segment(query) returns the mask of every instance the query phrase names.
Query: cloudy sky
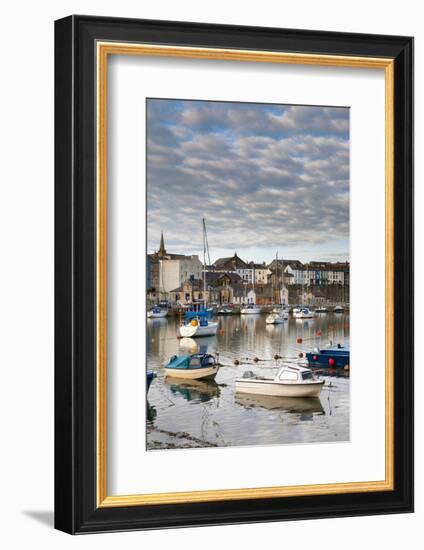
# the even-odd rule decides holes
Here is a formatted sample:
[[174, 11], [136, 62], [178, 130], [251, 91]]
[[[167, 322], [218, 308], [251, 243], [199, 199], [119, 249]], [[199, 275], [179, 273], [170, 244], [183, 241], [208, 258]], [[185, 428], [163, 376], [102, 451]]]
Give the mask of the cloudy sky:
[[236, 251], [244, 260], [271, 261], [278, 251], [280, 257], [303, 260], [344, 260], [349, 258], [349, 109], [339, 108], [219, 102], [147, 99], [147, 189], [148, 211], [148, 251], [152, 252], [159, 247], [160, 232], [164, 231], [165, 243], [168, 253], [202, 254], [202, 216], [206, 221], [212, 262], [219, 257], [232, 255]]

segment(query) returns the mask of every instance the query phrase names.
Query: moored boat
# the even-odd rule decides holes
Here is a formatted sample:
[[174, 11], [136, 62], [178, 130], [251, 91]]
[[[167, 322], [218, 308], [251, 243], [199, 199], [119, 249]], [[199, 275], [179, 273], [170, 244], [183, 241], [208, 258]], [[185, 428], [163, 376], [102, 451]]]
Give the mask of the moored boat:
[[323, 314], [328, 312], [328, 309], [325, 307], [319, 307], [314, 311], [318, 314]]
[[266, 323], [267, 325], [274, 324], [280, 324], [284, 323], [284, 318], [279, 314], [281, 313], [270, 313], [266, 318]]
[[255, 305], [256, 304], [247, 304], [247, 305], [241, 308], [240, 310], [240, 314], [259, 314], [261, 313], [261, 309], [260, 307]]
[[149, 310], [147, 314], [148, 318], [161, 318], [166, 317], [168, 313], [168, 309], [163, 309], [158, 306], [156, 306]]
[[339, 306], [334, 307], [334, 313], [342, 313], [344, 312], [344, 308], [342, 306], [338, 305]]
[[194, 380], [205, 379], [213, 379], [217, 374], [219, 367], [217, 360], [213, 355], [204, 353], [198, 353], [194, 354], [178, 356], [174, 355], [165, 367], [165, 375], [174, 378], [181, 378]]
[[254, 375], [251, 371], [245, 372], [242, 378], [235, 379], [235, 386], [236, 392], [260, 395], [278, 396], [285, 397], [318, 397], [324, 384], [324, 380], [317, 379], [310, 369], [304, 367], [292, 365], [284, 365], [278, 371], [274, 378], [268, 378]]
[[233, 310], [229, 307], [227, 306], [223, 306], [219, 308], [217, 312], [218, 315], [229, 315], [233, 314]]
[[146, 376], [146, 391], [147, 393], [153, 380], [156, 376], [156, 375], [157, 374], [152, 371], [147, 371]]
[[205, 317], [197, 317], [193, 318], [184, 324], [180, 325], [179, 330], [181, 338], [189, 338], [203, 336], [208, 336], [215, 335], [217, 331], [218, 327], [218, 322], [210, 320]]
[[321, 349], [317, 347], [311, 352], [307, 352], [306, 355], [308, 362], [311, 366], [318, 366], [328, 368], [348, 368], [350, 364], [350, 351], [349, 347], [338, 344], [337, 346], [332, 346]]
[[307, 319], [315, 317], [315, 313], [311, 311], [308, 307], [303, 307], [299, 310], [301, 311], [296, 312], [294, 315], [296, 319]]

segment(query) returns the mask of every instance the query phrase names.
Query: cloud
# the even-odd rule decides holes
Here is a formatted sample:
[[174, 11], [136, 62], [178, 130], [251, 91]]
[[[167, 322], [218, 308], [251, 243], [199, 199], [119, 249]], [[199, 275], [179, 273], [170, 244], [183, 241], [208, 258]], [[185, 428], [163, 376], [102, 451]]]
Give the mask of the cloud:
[[206, 218], [212, 257], [214, 249], [231, 253], [259, 247], [268, 252], [301, 246], [314, 257], [314, 248], [325, 248], [325, 243], [340, 242], [348, 255], [349, 223], [349, 110], [344, 108], [293, 106], [174, 100], [147, 100], [147, 165], [148, 251], [157, 249], [161, 230], [164, 230], [167, 249], [174, 252], [197, 253], [201, 247], [201, 219]]

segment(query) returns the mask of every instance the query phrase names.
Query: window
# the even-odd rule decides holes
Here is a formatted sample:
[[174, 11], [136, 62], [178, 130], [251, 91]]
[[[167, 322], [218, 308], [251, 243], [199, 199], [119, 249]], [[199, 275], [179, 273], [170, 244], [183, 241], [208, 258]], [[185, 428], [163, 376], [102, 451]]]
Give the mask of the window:
[[297, 372], [286, 370], [282, 372], [279, 378], [281, 379], [279, 380], [296, 381], [298, 380], [298, 376]]

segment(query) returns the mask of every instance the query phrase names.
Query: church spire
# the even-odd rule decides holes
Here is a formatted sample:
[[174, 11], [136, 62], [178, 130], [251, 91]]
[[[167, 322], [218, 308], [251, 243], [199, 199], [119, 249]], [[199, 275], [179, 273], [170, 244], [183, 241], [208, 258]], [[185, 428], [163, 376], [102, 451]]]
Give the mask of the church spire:
[[165, 247], [164, 242], [163, 232], [161, 232], [160, 247], [158, 252], [158, 256], [162, 257], [166, 256], [166, 251]]

